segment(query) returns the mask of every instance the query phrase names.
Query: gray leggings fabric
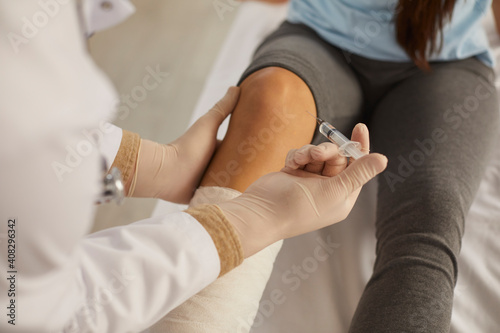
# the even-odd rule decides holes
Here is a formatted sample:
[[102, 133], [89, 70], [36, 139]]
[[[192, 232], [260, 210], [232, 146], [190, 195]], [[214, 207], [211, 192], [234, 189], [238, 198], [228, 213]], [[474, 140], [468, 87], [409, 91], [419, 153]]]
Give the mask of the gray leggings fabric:
[[[387, 155], [389, 162], [387, 170], [378, 177], [379, 183], [376, 228], [377, 256], [373, 274], [366, 287], [351, 323], [350, 333], [381, 332], [449, 332], [454, 288], [457, 277], [457, 262], [464, 230], [464, 220], [477, 190], [492, 148], [492, 139], [498, 128], [498, 103], [493, 70], [474, 58], [456, 61], [431, 63], [432, 71], [426, 74], [411, 63], [397, 63], [372, 60], [348, 53], [326, 42], [307, 26], [285, 22], [258, 48], [252, 63], [243, 75], [241, 81], [257, 70], [272, 66], [285, 68], [297, 74], [309, 87], [313, 94], [319, 116], [331, 123], [347, 135], [358, 121], [367, 122], [371, 132], [372, 150]], [[320, 143], [325, 139], [317, 133], [312, 143]]]

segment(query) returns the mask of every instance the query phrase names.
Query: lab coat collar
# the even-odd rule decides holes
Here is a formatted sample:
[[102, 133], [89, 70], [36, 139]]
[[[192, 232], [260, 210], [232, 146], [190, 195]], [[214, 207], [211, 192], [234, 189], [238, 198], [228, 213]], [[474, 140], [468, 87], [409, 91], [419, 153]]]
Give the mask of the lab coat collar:
[[135, 6], [128, 0], [80, 0], [80, 8], [83, 26], [87, 37], [89, 37], [96, 32], [109, 28], [122, 22], [135, 12]]

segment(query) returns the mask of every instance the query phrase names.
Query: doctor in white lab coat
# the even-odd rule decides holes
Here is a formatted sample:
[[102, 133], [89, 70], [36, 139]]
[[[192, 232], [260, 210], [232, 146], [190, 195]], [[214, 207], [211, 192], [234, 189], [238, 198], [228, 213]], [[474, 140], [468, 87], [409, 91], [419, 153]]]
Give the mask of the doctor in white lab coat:
[[[196, 123], [196, 131], [180, 138], [170, 145], [158, 145], [108, 124], [113, 117], [116, 93], [109, 81], [96, 67], [86, 51], [85, 36], [119, 22], [135, 10], [127, 1], [23, 0], [0, 0], [0, 92], [0, 286], [0, 332], [137, 332], [149, 327], [178, 305], [239, 264], [246, 257], [279, 240], [317, 229], [342, 220], [351, 209], [362, 185], [384, 169], [387, 161], [382, 155], [371, 154], [353, 163], [333, 177], [326, 177], [322, 170], [312, 172], [308, 165], [342, 158], [334, 145], [327, 145], [319, 150], [312, 145], [301, 148], [300, 160], [296, 151], [290, 152], [283, 170], [260, 179], [238, 198], [219, 205], [204, 206], [87, 235], [92, 225], [96, 199], [102, 191], [102, 158], [121, 169], [128, 195], [157, 197], [178, 202], [187, 202], [214, 150], [216, 129], [237, 103], [239, 89], [234, 88], [209, 112]], [[365, 125], [359, 125], [352, 136], [368, 149], [368, 134]]]

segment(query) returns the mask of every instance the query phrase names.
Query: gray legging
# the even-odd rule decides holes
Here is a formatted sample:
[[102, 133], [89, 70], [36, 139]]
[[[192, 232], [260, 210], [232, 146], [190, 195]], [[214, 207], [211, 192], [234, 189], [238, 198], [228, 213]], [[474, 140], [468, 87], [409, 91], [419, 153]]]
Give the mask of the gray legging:
[[[280, 28], [267, 38], [257, 51], [252, 63], [243, 75], [241, 80], [257, 70], [271, 66], [281, 67], [292, 71], [304, 80], [313, 93], [319, 115], [347, 134], [358, 120], [368, 122], [371, 132], [372, 150], [387, 155], [389, 162], [387, 170], [379, 176], [379, 186], [376, 227], [377, 257], [373, 274], [365, 289], [351, 324], [350, 332], [449, 332], [454, 287], [457, 279], [457, 262], [464, 230], [464, 220], [477, 190], [492, 148], [492, 139], [497, 129], [499, 111], [493, 71], [475, 58], [456, 61], [432, 63], [432, 71], [426, 74], [411, 63], [397, 63], [373, 60], [351, 54], [325, 42], [311, 29], [306, 26], [285, 22]], [[312, 141], [317, 144], [325, 139], [317, 134]]]

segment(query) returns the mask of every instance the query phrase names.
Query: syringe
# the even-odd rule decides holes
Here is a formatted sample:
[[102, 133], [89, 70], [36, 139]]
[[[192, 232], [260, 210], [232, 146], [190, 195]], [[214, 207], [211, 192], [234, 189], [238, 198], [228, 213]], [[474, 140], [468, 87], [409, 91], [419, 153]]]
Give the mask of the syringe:
[[362, 145], [358, 142], [352, 141], [347, 138], [337, 129], [327, 122], [319, 118], [314, 116], [308, 112], [312, 116], [316, 119], [319, 125], [319, 131], [332, 142], [338, 145], [340, 154], [347, 157], [351, 157], [354, 159], [358, 159], [367, 154], [360, 150]]

